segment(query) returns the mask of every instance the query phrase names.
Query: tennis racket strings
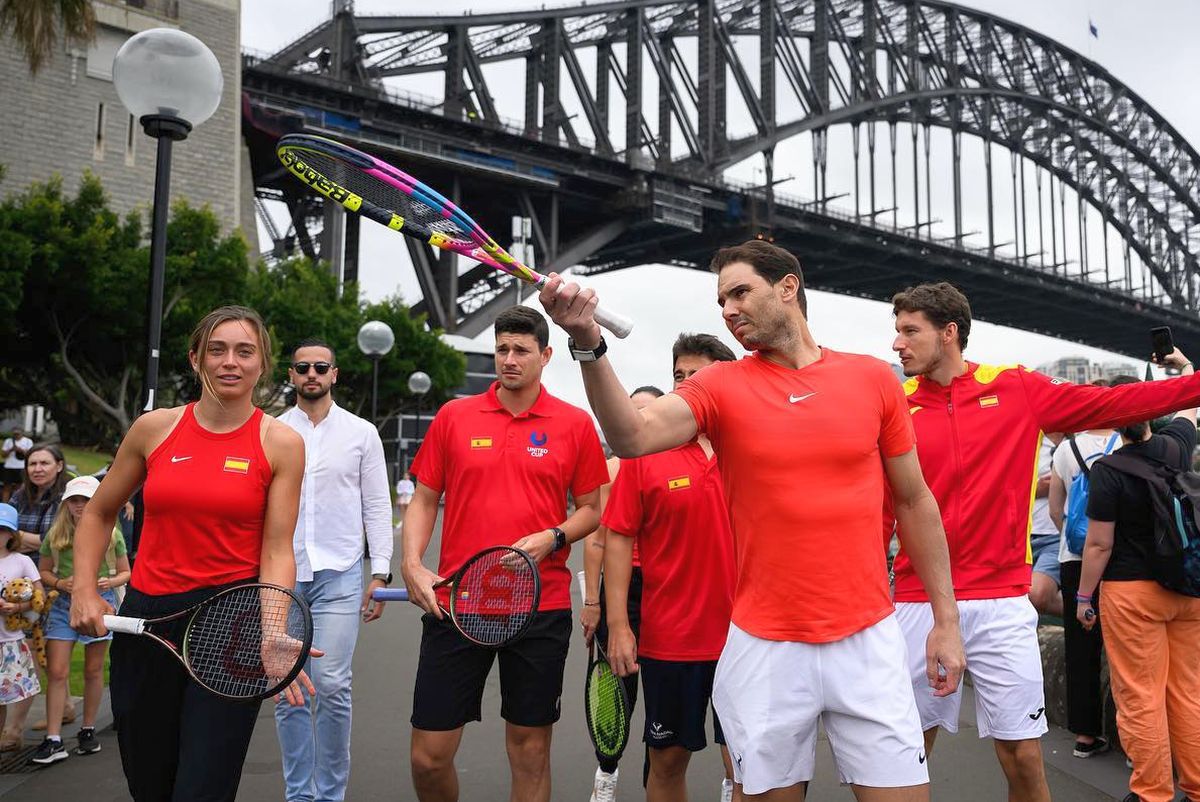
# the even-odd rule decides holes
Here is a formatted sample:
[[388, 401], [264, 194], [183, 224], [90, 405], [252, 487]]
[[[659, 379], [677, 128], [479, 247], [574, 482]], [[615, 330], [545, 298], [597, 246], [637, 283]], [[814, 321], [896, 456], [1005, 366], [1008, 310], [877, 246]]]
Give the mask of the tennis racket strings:
[[444, 214], [441, 208], [429, 205], [359, 167], [319, 151], [306, 149], [294, 149], [285, 152], [295, 155], [297, 162], [293, 165], [288, 165], [293, 171], [307, 167], [327, 179], [352, 192], [370, 203], [399, 215], [406, 220], [460, 241], [469, 242], [470, 238], [466, 230]]
[[481, 644], [501, 644], [511, 639], [526, 628], [536, 611], [539, 593], [539, 584], [536, 565], [526, 556], [511, 549], [499, 548], [485, 551], [473, 559], [453, 586], [450, 602], [452, 615], [465, 636]]
[[219, 595], [197, 610], [189, 622], [183, 644], [183, 658], [198, 681], [220, 694], [232, 697], [249, 698], [273, 695], [293, 679], [298, 667], [307, 657], [308, 615], [292, 595], [277, 587], [251, 586]]
[[627, 744], [630, 712], [627, 707], [621, 678], [615, 674], [606, 659], [592, 662], [585, 690], [585, 706], [588, 726], [596, 749], [603, 757], [616, 758], [620, 756]]

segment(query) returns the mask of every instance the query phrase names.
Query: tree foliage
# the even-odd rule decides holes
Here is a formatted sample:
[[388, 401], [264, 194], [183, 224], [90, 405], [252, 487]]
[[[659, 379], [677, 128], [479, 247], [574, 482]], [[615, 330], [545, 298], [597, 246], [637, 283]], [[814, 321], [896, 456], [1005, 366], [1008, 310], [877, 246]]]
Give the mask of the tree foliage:
[[[88, 173], [74, 198], [64, 194], [60, 179], [37, 184], [0, 202], [0, 336], [5, 357], [0, 363], [0, 407], [39, 402], [48, 408], [64, 440], [75, 443], [113, 445], [137, 416], [143, 393], [149, 260], [147, 234], [137, 213], [121, 218], [110, 209], [98, 179]], [[229, 302], [250, 305], [263, 315], [273, 333], [280, 366], [267, 391], [267, 402], [279, 403], [286, 374], [287, 348], [302, 338], [317, 336], [329, 340], [337, 351], [342, 374], [336, 397], [353, 410], [369, 402], [371, 365], [354, 344], [359, 325], [373, 317], [387, 322], [397, 334], [397, 346], [380, 364], [380, 410], [393, 414], [407, 403], [406, 376], [418, 366], [434, 379], [433, 399], [440, 400], [463, 381], [464, 358], [423, 327], [397, 298], [369, 306], [360, 300], [356, 286], [340, 288], [330, 272], [301, 258], [270, 267], [248, 262], [245, 242], [239, 235], [222, 236], [214, 214], [179, 203], [174, 206], [168, 227], [158, 407], [194, 400], [200, 392], [187, 360], [188, 337], [196, 322], [211, 309]]]
[[36, 74], [53, 56], [59, 41], [60, 27], [67, 40], [81, 43], [91, 41], [95, 34], [95, 14], [91, 0], [0, 0], [0, 35], [8, 33], [22, 51], [32, 74]]

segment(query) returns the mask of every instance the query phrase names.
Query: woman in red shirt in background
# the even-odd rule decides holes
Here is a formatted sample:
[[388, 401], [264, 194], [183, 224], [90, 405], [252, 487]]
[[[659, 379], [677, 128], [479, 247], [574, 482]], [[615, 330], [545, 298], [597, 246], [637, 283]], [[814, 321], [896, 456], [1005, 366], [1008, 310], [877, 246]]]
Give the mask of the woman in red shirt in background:
[[[290, 588], [296, 583], [292, 539], [296, 522], [305, 455], [301, 437], [254, 406], [253, 395], [260, 380], [271, 377], [273, 362], [269, 333], [256, 311], [231, 305], [214, 310], [198, 323], [190, 339], [189, 359], [202, 387], [200, 401], [181, 407], [151, 410], [138, 418], [125, 437], [112, 466], [80, 519], [75, 542], [76, 573], [87, 576], [96, 573], [119, 509], [139, 485], [143, 485], [145, 514], [137, 561], [121, 614], [150, 619], [182, 611], [230, 586], [257, 580]], [[122, 635], [114, 638], [111, 661], [111, 697], [123, 766], [132, 797], [139, 802], [174, 800], [234, 800], [260, 704], [223, 700], [198, 687], [168, 652], [147, 639]], [[113, 611], [92, 587], [78, 589], [72, 596], [71, 626], [92, 636], [105, 633], [102, 616]], [[302, 702], [301, 686], [311, 694], [313, 687], [304, 673], [284, 693], [293, 704]]]

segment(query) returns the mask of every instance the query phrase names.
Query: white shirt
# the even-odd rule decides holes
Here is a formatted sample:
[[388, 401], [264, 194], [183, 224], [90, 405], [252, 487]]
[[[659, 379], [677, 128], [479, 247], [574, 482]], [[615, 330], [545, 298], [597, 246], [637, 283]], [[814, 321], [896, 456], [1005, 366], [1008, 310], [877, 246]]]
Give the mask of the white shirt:
[[412, 496], [415, 492], [415, 483], [410, 479], [401, 479], [396, 486], [397, 495], [406, 496]]
[[16, 453], [16, 448], [26, 452], [33, 447], [33, 443], [31, 439], [27, 437], [21, 437], [15, 441], [10, 437], [5, 439], [0, 450], [11, 452], [4, 461], [3, 467], [7, 469], [23, 469], [25, 466], [25, 460]]
[[[1077, 459], [1069, 441], [1064, 437], [1053, 458], [1053, 470], [1063, 480], [1067, 493], [1064, 505], [1064, 527], [1066, 515], [1065, 511], [1069, 506], [1072, 481], [1081, 470]], [[1110, 434], [1099, 435], [1083, 432], [1075, 435], [1076, 445], [1090, 468], [1105, 452], [1114, 435]], [[1065, 535], [1060, 541], [1059, 562], [1082, 561], [1082, 556], [1069, 550]], [[1119, 437], [1110, 451], [1122, 447]]]
[[382, 442], [376, 429], [371, 423], [341, 408], [334, 402], [325, 418], [316, 426], [299, 407], [291, 407], [277, 418], [301, 434], [305, 444], [306, 462], [294, 543], [298, 581], [311, 581], [314, 571], [327, 570], [346, 571], [358, 564], [363, 556], [364, 531], [370, 548], [371, 574], [388, 574], [393, 548], [390, 495]]
[[[1032, 513], [1032, 535], [1036, 536], [1040, 535], [1057, 534], [1058, 530], [1050, 516], [1048, 495], [1039, 498], [1035, 498]], [[1048, 438], [1043, 437], [1038, 464], [1038, 473], [1039, 481], [1049, 476], [1051, 472], [1051, 463], [1052, 457], [1055, 452], [1054, 445]]]

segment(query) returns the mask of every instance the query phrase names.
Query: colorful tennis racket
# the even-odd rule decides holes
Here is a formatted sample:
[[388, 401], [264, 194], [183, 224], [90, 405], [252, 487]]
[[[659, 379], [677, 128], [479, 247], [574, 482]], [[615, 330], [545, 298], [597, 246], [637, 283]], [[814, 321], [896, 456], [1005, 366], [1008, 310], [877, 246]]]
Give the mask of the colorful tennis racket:
[[[313, 634], [311, 613], [306, 603], [287, 588], [255, 583], [227, 589], [184, 611], [159, 618], [149, 619], [111, 615], [104, 615], [105, 626], [111, 631], [150, 638], [174, 654], [197, 683], [215, 695], [232, 700], [261, 700], [278, 694], [296, 678], [309, 655]], [[179, 637], [179, 622], [186, 618], [186, 623]]]
[[[540, 577], [536, 563], [527, 552], [511, 547], [501, 546], [486, 549], [473, 556], [451, 576], [434, 585], [435, 589], [449, 586], [449, 610], [439, 604], [459, 632], [471, 642], [484, 647], [501, 647], [519, 639], [529, 627], [537, 610], [540, 597]], [[380, 601], [410, 599], [407, 590], [381, 588], [373, 592], [373, 598]]]
[[[460, 254], [539, 287], [547, 281], [546, 277], [528, 267], [507, 252], [462, 209], [419, 180], [391, 165], [368, 154], [327, 138], [303, 134], [287, 134], [277, 144], [277, 155], [288, 170], [308, 186], [349, 210], [399, 232], [440, 248]], [[598, 307], [595, 311], [596, 321], [618, 337], [628, 336], [634, 323], [624, 316]]]

